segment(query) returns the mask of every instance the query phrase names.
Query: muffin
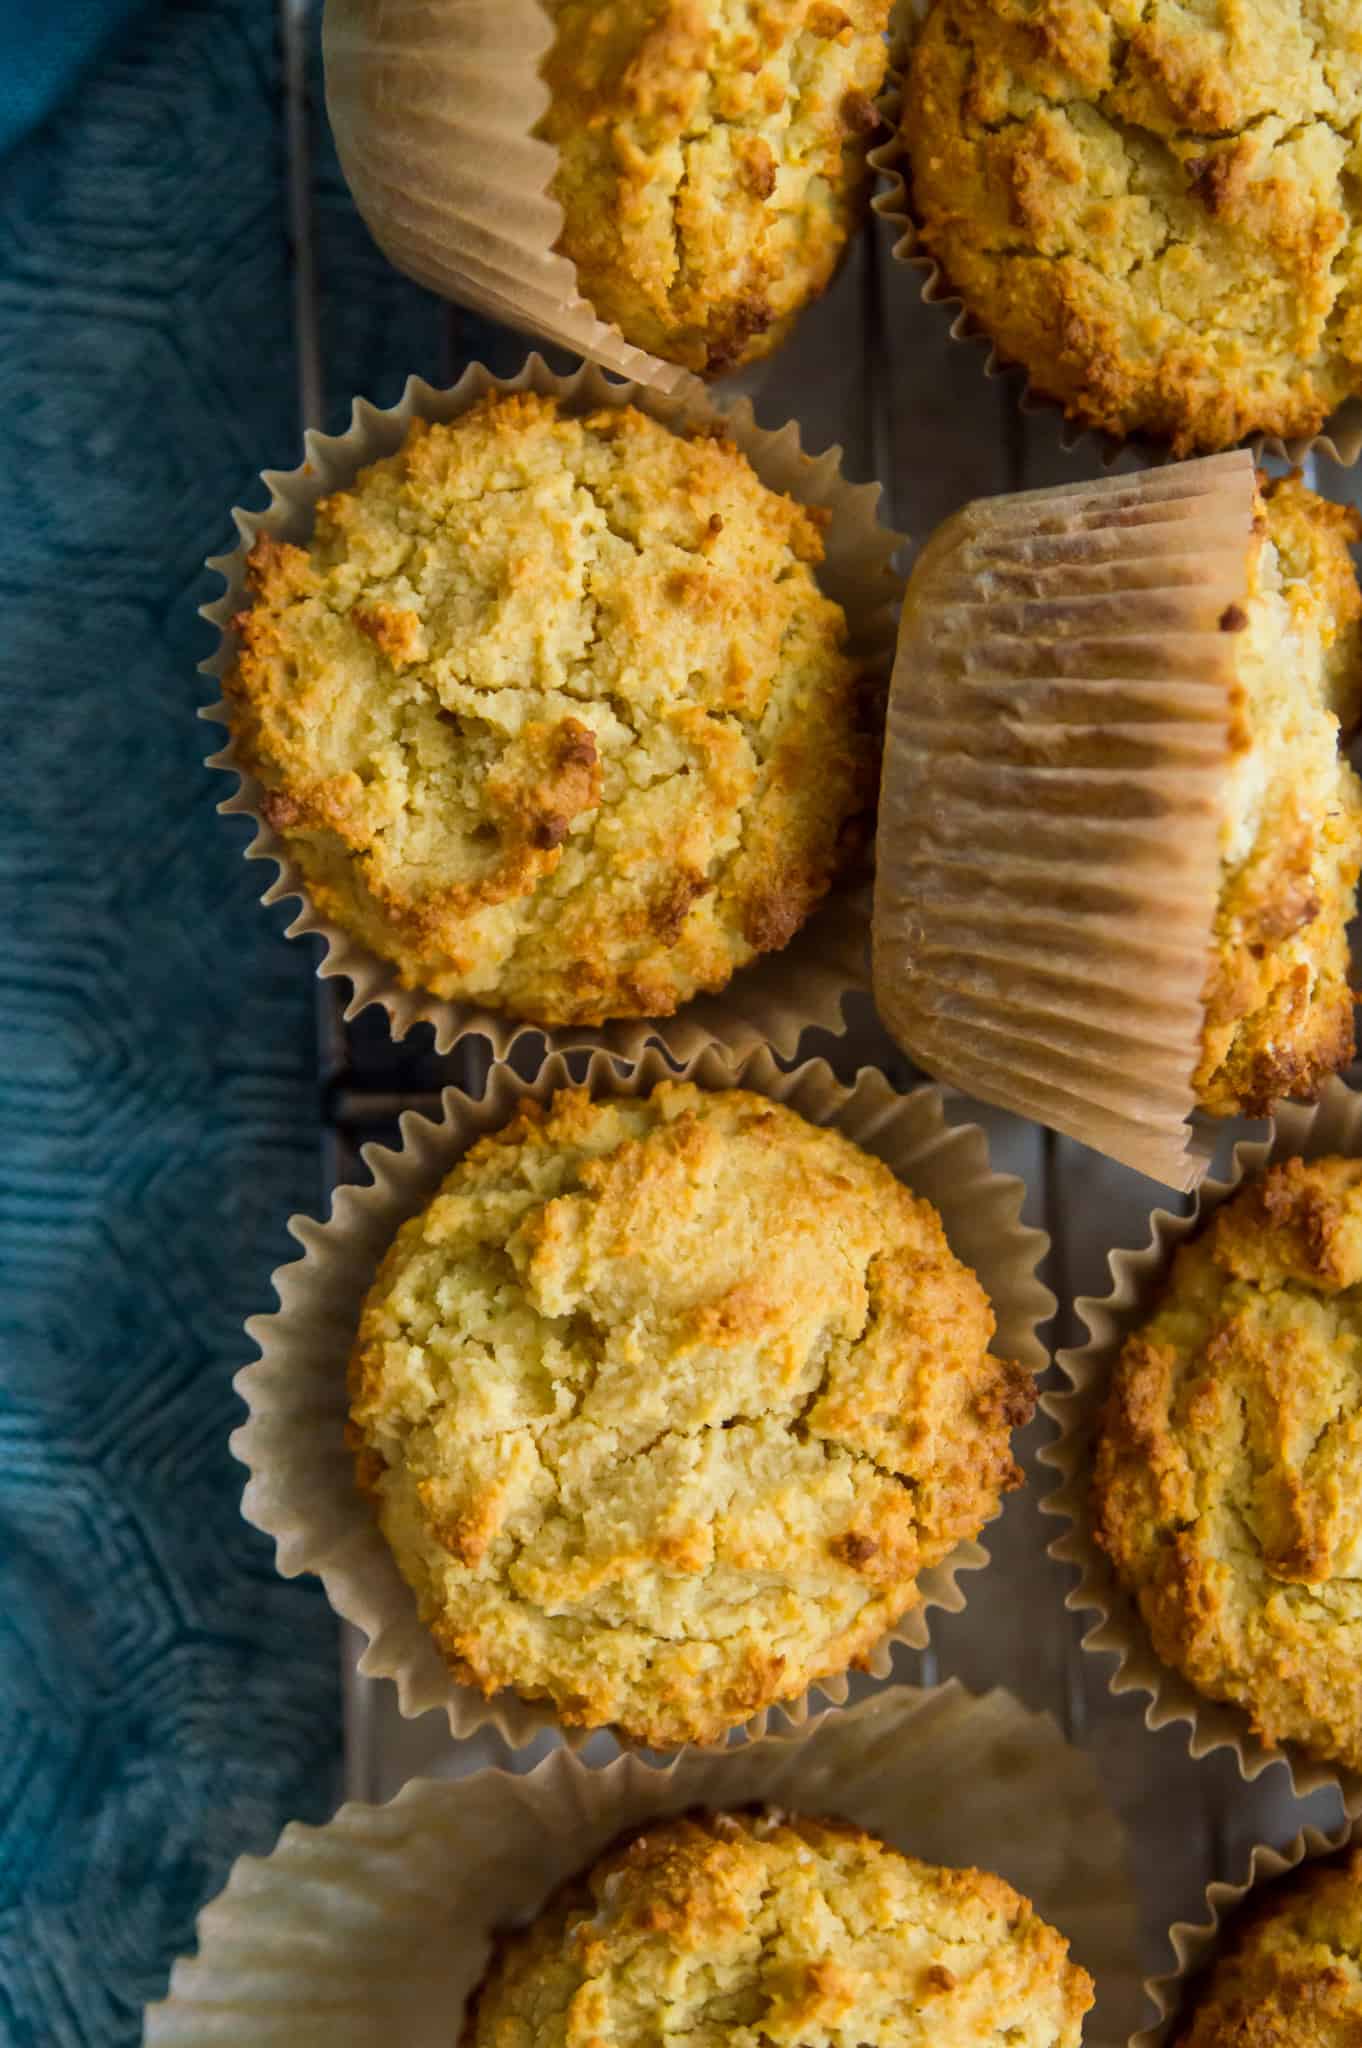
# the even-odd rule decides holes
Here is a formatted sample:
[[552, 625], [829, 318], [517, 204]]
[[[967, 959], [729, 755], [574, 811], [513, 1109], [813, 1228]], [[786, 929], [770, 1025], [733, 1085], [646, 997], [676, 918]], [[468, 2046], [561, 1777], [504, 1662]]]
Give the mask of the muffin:
[[545, 1025], [594, 1025], [614, 1017], [668, 1015], [697, 992], [721, 990], [738, 967], [791, 939], [859, 842], [875, 752], [842, 609], [820, 591], [814, 572], [823, 555], [819, 515], [764, 487], [735, 445], [710, 433], [676, 434], [630, 407], [573, 417], [549, 397], [492, 395], [449, 424], [412, 423], [402, 448], [320, 503], [306, 547], [258, 537], [248, 559], [251, 605], [237, 617], [238, 654], [223, 687], [240, 760], [264, 786], [260, 809], [297, 858], [316, 909], [394, 966], [402, 983]]
[[847, 1823], [759, 1812], [697, 1814], [661, 1821], [609, 1851], [587, 1874], [563, 1887], [528, 1927], [503, 1939], [470, 2009], [461, 2048], [550, 2048], [588, 2039], [617, 2048], [641, 2048], [664, 2039], [722, 2048], [760, 2041], [823, 2048], [854, 2042], [866, 2048], [1077, 2048], [1093, 1994], [1090, 1977], [1068, 1959], [1068, 1945], [1006, 1881], [976, 1869], [945, 1869], [905, 1856]]
[[1212, 1115], [1267, 1115], [1282, 1098], [1314, 1100], [1324, 1080], [1352, 1060], [1354, 1036], [1347, 926], [1354, 913], [1362, 844], [1362, 786], [1339, 750], [1340, 725], [1350, 731], [1362, 707], [1362, 596], [1347, 547], [1362, 535], [1359, 515], [1318, 497], [1296, 478], [1262, 483], [1245, 604], [1223, 623], [1236, 634], [1236, 685], [1232, 694], [1230, 779], [1221, 831], [1220, 877], [1200, 1060], [1193, 1081], [1197, 1104]]
[[766, 355], [780, 344], [799, 310], [826, 288], [863, 207], [867, 138], [878, 122], [872, 101], [886, 78], [889, 0], [792, 0], [778, 8], [734, 0], [546, 0], [555, 36], [543, 69], [551, 100], [538, 130], [558, 151], [552, 191], [564, 211], [559, 248], [576, 266], [580, 287], [601, 319], [615, 322], [629, 343], [708, 376]]
[[1319, 1761], [1362, 1770], [1362, 1285], [1362, 1161], [1334, 1156], [1278, 1163], [1219, 1208], [1206, 1228], [1179, 1248], [1154, 1315], [1126, 1339], [1097, 1428], [1092, 1496], [1094, 1532], [1148, 1628], [1154, 1652], [1205, 1697], [1242, 1707], [1265, 1745], [1293, 1742]]
[[1271, 483], [1242, 451], [1125, 476], [976, 501], [943, 525], [922, 551], [908, 587], [888, 708], [877, 842], [873, 938], [875, 1000], [893, 1036], [932, 1076], [1073, 1136], [1172, 1186], [1195, 1186], [1210, 1149], [1187, 1122], [1193, 1113], [1262, 1115], [1284, 1097], [1308, 1099], [1352, 1056], [1347, 934], [1362, 854], [1362, 789], [1339, 748], [1362, 703], [1362, 599], [1348, 546], [1362, 531], [1356, 516], [1308, 491], [1297, 476]]
[[1171, 443], [1177, 454], [1229, 447], [1250, 433], [1313, 436], [1343, 399], [1362, 393], [1362, 214], [1356, 141], [1362, 113], [1362, 12], [1324, 0], [1215, 0], [1191, 9], [1180, 0], [936, 0], [910, 58], [901, 126], [920, 241], [980, 327], [1079, 423], [1120, 436], [1142, 433]]
[[1190, 2017], [1174, 2036], [1176, 2048], [1340, 2048], [1362, 2039], [1362, 1980], [1357, 1967], [1362, 1944], [1362, 1852], [1354, 1848], [1341, 1860], [1306, 1865], [1272, 1886], [1231, 1923], [1218, 1956], [1193, 1991]]
[[359, 1479], [424, 1621], [460, 1683], [550, 1700], [561, 1720], [661, 1746], [707, 1740], [855, 1663], [922, 1597], [917, 1580], [995, 1513], [1002, 1491], [1021, 1482], [1008, 1442], [1035, 1404], [1031, 1374], [988, 1353], [995, 1318], [977, 1278], [952, 1255], [936, 1211], [846, 1139], [757, 1094], [663, 1081], [646, 1097], [596, 1099], [568, 1088], [472, 1146], [425, 1210], [404, 1224], [366, 1296], [350, 1367], [350, 1433]]

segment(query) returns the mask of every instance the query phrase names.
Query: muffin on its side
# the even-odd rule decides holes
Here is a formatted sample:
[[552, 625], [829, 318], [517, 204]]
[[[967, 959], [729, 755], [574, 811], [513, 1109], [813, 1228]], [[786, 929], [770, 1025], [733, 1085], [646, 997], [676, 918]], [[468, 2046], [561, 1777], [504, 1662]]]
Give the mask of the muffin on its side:
[[562, 1720], [662, 1745], [710, 1739], [862, 1658], [921, 1596], [918, 1578], [995, 1513], [1002, 1490], [1021, 1482], [1008, 1442], [1035, 1404], [1031, 1374], [988, 1353], [995, 1319], [979, 1282], [952, 1254], [936, 1211], [850, 1142], [760, 1095], [663, 1082], [646, 1098], [601, 1098], [566, 1089], [468, 1150], [427, 1208], [403, 1226], [366, 1299], [350, 1369], [352, 1436], [360, 1481], [424, 1619], [461, 1683], [551, 1700]]
[[504, 1938], [468, 2012], [461, 2048], [560, 2048], [586, 2039], [616, 2048], [646, 2048], [663, 2039], [710, 2045], [796, 2042], [800, 2048], [1005, 2048], [1079, 2048], [1083, 2016], [1093, 2003], [1092, 1980], [1068, 1958], [1068, 1945], [1008, 1883], [987, 1872], [926, 1865], [843, 1823], [773, 1813], [696, 1814], [658, 1822], [609, 1852], [584, 1875], [562, 1888], [527, 1929]]
[[558, 248], [576, 264], [581, 289], [600, 318], [616, 323], [628, 342], [701, 374], [714, 374], [767, 355], [782, 341], [798, 311], [827, 287], [865, 200], [867, 138], [877, 123], [873, 102], [886, 77], [889, 0], [795, 0], [776, 9], [748, 0], [547, 0], [556, 36], [543, 73], [552, 99], [538, 131], [558, 148], [559, 164], [552, 189], [565, 217]]
[[1180, 0], [937, 0], [912, 53], [901, 120], [920, 239], [978, 323], [1072, 419], [1119, 436], [1143, 433], [1171, 442], [1177, 454], [1230, 447], [1249, 434], [1314, 435], [1343, 400], [1362, 393], [1362, 214], [1355, 153], [1362, 108], [1362, 10], [1326, 0], [1268, 0], [1189, 7]]
[[1353, 1848], [1344, 1858], [1303, 1866], [1268, 1888], [1261, 1899], [1248, 1902], [1227, 1930], [1219, 1954], [1192, 1991], [1190, 2016], [1175, 2035], [1176, 2048], [1341, 2048], [1362, 2038], [1362, 1976], [1357, 1963], [1362, 1951], [1362, 1851]]
[[1324, 1080], [1352, 1059], [1354, 1030], [1347, 935], [1362, 858], [1362, 785], [1339, 750], [1340, 727], [1350, 732], [1362, 707], [1362, 597], [1348, 549], [1362, 534], [1358, 514], [1318, 497], [1295, 478], [1262, 483], [1245, 606], [1221, 623], [1240, 637], [1230, 733], [1233, 757], [1221, 842], [1221, 876], [1201, 1058], [1193, 1083], [1199, 1106], [1215, 1115], [1267, 1115], [1280, 1098], [1314, 1100]]
[[1264, 1115], [1282, 1098], [1309, 1099], [1351, 1058], [1354, 1027], [1347, 938], [1362, 855], [1362, 787], [1339, 748], [1362, 702], [1362, 596], [1348, 548], [1362, 524], [1293, 478], [1269, 482], [1245, 451], [1101, 480], [977, 500], [946, 521], [923, 547], [908, 585], [888, 706], [876, 849], [872, 974], [879, 1013], [900, 1044], [936, 1079], [1050, 1125], [1173, 1186], [1195, 1186], [1209, 1150], [1189, 1122], [1194, 1112]]
[[320, 503], [307, 547], [258, 538], [248, 562], [253, 604], [235, 620], [240, 650], [224, 689], [240, 758], [264, 785], [263, 812], [300, 864], [317, 909], [395, 965], [403, 983], [545, 1025], [594, 1025], [612, 1017], [667, 1016], [699, 991], [718, 992], [756, 954], [785, 946], [831, 884], [869, 800], [874, 754], [842, 612], [814, 580], [823, 551], [818, 516], [764, 486], [732, 442], [673, 432], [630, 407], [571, 417], [549, 398], [492, 395], [449, 424], [413, 423], [402, 448]]
[[1266, 1745], [1293, 1741], [1320, 1760], [1362, 1770], [1362, 1287], [1362, 1160], [1288, 1158], [1240, 1190], [1178, 1251], [1157, 1310], [1124, 1344], [1097, 1434], [1092, 1497], [1095, 1534], [1139, 1608], [1157, 1655], [1207, 1697], [1241, 1706]]

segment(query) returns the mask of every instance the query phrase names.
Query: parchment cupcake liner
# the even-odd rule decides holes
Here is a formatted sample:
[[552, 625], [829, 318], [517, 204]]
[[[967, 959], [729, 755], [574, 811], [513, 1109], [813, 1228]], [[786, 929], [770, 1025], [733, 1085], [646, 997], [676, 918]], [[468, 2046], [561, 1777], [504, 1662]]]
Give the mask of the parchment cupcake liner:
[[[346, 1368], [362, 1303], [380, 1259], [403, 1221], [423, 1207], [461, 1154], [478, 1136], [506, 1125], [526, 1096], [541, 1102], [571, 1078], [565, 1060], [555, 1054], [529, 1083], [505, 1067], [494, 1067], [481, 1100], [446, 1089], [441, 1123], [409, 1113], [401, 1119], [401, 1149], [365, 1147], [372, 1185], [339, 1189], [327, 1224], [295, 1217], [289, 1225], [305, 1255], [273, 1276], [281, 1308], [246, 1325], [262, 1356], [235, 1380], [250, 1413], [231, 1444], [250, 1472], [242, 1503], [245, 1518], [275, 1539], [279, 1569], [285, 1576], [317, 1572], [337, 1613], [357, 1626], [368, 1642], [358, 1670], [394, 1680], [403, 1716], [442, 1710], [456, 1738], [489, 1726], [515, 1747], [558, 1725], [552, 1705], [504, 1691], [490, 1698], [453, 1680], [368, 1506], [358, 1493], [346, 1440]], [[763, 1050], [740, 1064], [711, 1047], [686, 1065], [683, 1075], [712, 1090], [739, 1085], [788, 1104], [813, 1123], [831, 1125], [883, 1161], [941, 1213], [953, 1251], [977, 1272], [997, 1314], [996, 1351], [1040, 1373], [1048, 1362], [1035, 1326], [1053, 1311], [1053, 1297], [1035, 1275], [1049, 1240], [1019, 1221], [1024, 1189], [1017, 1179], [991, 1171], [984, 1134], [975, 1126], [946, 1127], [939, 1090], [924, 1088], [899, 1096], [879, 1073], [866, 1068], [848, 1091], [819, 1060], [783, 1073]], [[966, 1598], [957, 1578], [988, 1563], [982, 1545], [968, 1541], [919, 1579], [923, 1600], [876, 1647], [867, 1666], [876, 1678], [889, 1676], [894, 1644], [923, 1647], [929, 1607], [958, 1611]], [[635, 1069], [622, 1071], [598, 1053], [588, 1065], [587, 1083], [595, 1094], [643, 1095], [674, 1070], [652, 1049]], [[819, 1696], [841, 1704], [849, 1692], [845, 1676], [826, 1678], [799, 1699], [767, 1710], [745, 1724], [748, 1737], [759, 1735], [776, 1715], [802, 1724]], [[574, 1749], [590, 1738], [577, 1728], [565, 1736]]]
[[1119, 1826], [1104, 1804], [1092, 1760], [1065, 1744], [1053, 1722], [998, 1690], [976, 1698], [954, 1683], [928, 1691], [893, 1686], [842, 1714], [726, 1752], [688, 1752], [664, 1770], [626, 1756], [594, 1772], [560, 1748], [525, 1776], [492, 1769], [453, 1781], [413, 1780], [387, 1806], [345, 1805], [324, 1828], [287, 1827], [270, 1857], [240, 1859], [225, 1890], [199, 1917], [199, 1955], [176, 1964], [167, 1999], [147, 2013], [148, 2048], [191, 2048], [227, 2040], [260, 2048], [333, 2048], [393, 2038], [408, 2048], [452, 2048], [467, 1999], [487, 1965], [494, 1932], [531, 1916], [559, 1882], [591, 1863], [619, 1833], [688, 1808], [769, 1803], [786, 1810], [841, 1816], [930, 1861], [998, 1870], [1071, 1940], [1073, 1955], [1095, 1976], [1099, 1999], [1084, 2032], [1090, 2048], [1118, 2048], [1139, 2011], [1136, 1915]]
[[890, 696], [880, 809], [873, 933], [875, 995], [892, 1034], [936, 1078], [1063, 1132], [1172, 1187], [1191, 1188], [1205, 1172], [1210, 1144], [1190, 1125], [1217, 898], [1235, 638], [1220, 622], [1246, 596], [1255, 489], [1252, 459], [1244, 451], [1123, 477], [978, 501], [951, 518], [927, 544], [908, 587]]
[[1040, 1406], [1059, 1427], [1059, 1438], [1041, 1450], [1040, 1460], [1060, 1474], [1060, 1483], [1042, 1504], [1044, 1512], [1062, 1517], [1069, 1527], [1049, 1545], [1051, 1556], [1078, 1567], [1081, 1577], [1065, 1602], [1071, 1610], [1096, 1616], [1084, 1637], [1085, 1651], [1116, 1656], [1109, 1690], [1147, 1694], [1145, 1725], [1153, 1731], [1177, 1722], [1188, 1724], [1190, 1753], [1198, 1759], [1220, 1748], [1231, 1748], [1244, 1780], [1255, 1780], [1270, 1764], [1283, 1763], [1299, 1798], [1327, 1786], [1338, 1786], [1348, 1814], [1362, 1814], [1362, 1773], [1311, 1758], [1296, 1742], [1269, 1749], [1253, 1732], [1245, 1709], [1206, 1699], [1155, 1654], [1135, 1600], [1121, 1586], [1110, 1562], [1093, 1539], [1089, 1496], [1096, 1425], [1125, 1337], [1153, 1312], [1176, 1250], [1251, 1176], [1289, 1156], [1356, 1155], [1362, 1148], [1362, 1097], [1334, 1078], [1315, 1107], [1286, 1106], [1278, 1113], [1271, 1142], [1245, 1142], [1235, 1146], [1230, 1179], [1204, 1181], [1189, 1215], [1181, 1218], [1161, 1209], [1151, 1213], [1151, 1242], [1143, 1249], [1111, 1252], [1112, 1291], [1102, 1299], [1083, 1297], [1075, 1304], [1089, 1332], [1089, 1343], [1057, 1354], [1071, 1391], [1043, 1394]]
[[322, 22], [327, 108], [340, 162], [356, 204], [379, 245], [395, 266], [429, 288], [662, 393], [698, 393], [703, 387], [692, 373], [627, 343], [617, 326], [600, 320], [580, 290], [576, 265], [554, 249], [563, 229], [562, 209], [550, 193], [558, 153], [533, 132], [549, 106], [539, 69], [553, 42], [550, 15], [538, 0], [327, 0]]
[[1302, 1830], [1284, 1850], [1261, 1844], [1251, 1851], [1247, 1879], [1239, 1884], [1216, 1882], [1206, 1890], [1207, 1919], [1204, 1923], [1179, 1922], [1168, 1931], [1176, 1967], [1168, 1974], [1147, 1980], [1144, 1993], [1159, 2017], [1133, 2035], [1128, 2048], [1172, 2048], [1176, 2029], [1190, 2018], [1195, 1996], [1195, 1980], [1213, 1960], [1222, 1934], [1250, 1895], [1309, 1862], [1338, 1853], [1359, 1838], [1356, 1826], [1327, 1834], [1313, 1827]]
[[[938, 263], [922, 243], [912, 207], [908, 153], [902, 134], [903, 81], [911, 39], [929, 11], [931, 0], [903, 0], [894, 68], [877, 107], [888, 138], [869, 153], [867, 160], [879, 186], [870, 207], [892, 232], [891, 255], [922, 277], [921, 302], [942, 308], [952, 340], [983, 352], [983, 375], [990, 380], [1005, 378], [1015, 382], [1023, 413], [1058, 415], [1061, 421], [1059, 441], [1066, 454], [1084, 450], [1088, 444], [1108, 469], [1128, 448], [1156, 467], [1176, 460], [1167, 443], [1146, 435], [1115, 436], [1066, 417], [1063, 403], [1033, 384], [1025, 366], [1006, 357], [975, 318]], [[1287, 438], [1264, 433], [1247, 437], [1244, 444], [1258, 458], [1267, 455], [1301, 464], [1310, 453], [1322, 452], [1344, 467], [1354, 466], [1362, 452], [1362, 399], [1350, 399], [1337, 409], [1319, 435]]]
[[[221, 632], [220, 646], [201, 669], [222, 681], [236, 656], [233, 619], [246, 603], [245, 560], [258, 533], [298, 542], [308, 539], [317, 500], [352, 483], [362, 467], [398, 449], [413, 418], [448, 422], [491, 392], [531, 391], [557, 397], [573, 412], [633, 404], [670, 428], [718, 426], [740, 447], [765, 485], [828, 514], [820, 584], [847, 612], [850, 648], [874, 674], [890, 672], [901, 582], [890, 563], [903, 538], [877, 520], [880, 485], [853, 485], [841, 475], [839, 447], [808, 456], [793, 421], [777, 432], [759, 428], [745, 399], [722, 414], [704, 397], [676, 398], [607, 380], [594, 365], [558, 377], [533, 353], [515, 378], [499, 379], [475, 364], [447, 391], [411, 377], [398, 404], [383, 411], [357, 398], [348, 431], [336, 437], [307, 432], [304, 461], [295, 471], [262, 473], [271, 501], [262, 512], [233, 511], [240, 544], [206, 564], [226, 580], [226, 592], [201, 612]], [[678, 1059], [690, 1058], [705, 1045], [719, 1041], [740, 1052], [768, 1042], [792, 1058], [803, 1028], [843, 1031], [842, 996], [868, 982], [869, 890], [835, 889], [783, 951], [762, 956], [736, 974], [722, 995], [695, 998], [670, 1018], [618, 1020], [599, 1029], [547, 1030], [555, 1045], [601, 1047], [634, 1061], [650, 1038], [662, 1041]], [[394, 966], [316, 910], [286, 840], [263, 818], [260, 784], [245, 768], [229, 730], [228, 742], [207, 763], [235, 775], [239, 786], [218, 810], [252, 818], [257, 830], [245, 857], [272, 861], [279, 872], [261, 900], [302, 899], [287, 935], [319, 934], [326, 946], [317, 971], [322, 978], [343, 977], [352, 985], [347, 1020], [372, 1003], [384, 1009], [397, 1040], [423, 1021], [434, 1026], [436, 1052], [445, 1053], [466, 1033], [479, 1033], [502, 1058], [520, 1034], [545, 1028], [477, 1005], [402, 987]], [[200, 715], [227, 727], [228, 707], [221, 700]]]

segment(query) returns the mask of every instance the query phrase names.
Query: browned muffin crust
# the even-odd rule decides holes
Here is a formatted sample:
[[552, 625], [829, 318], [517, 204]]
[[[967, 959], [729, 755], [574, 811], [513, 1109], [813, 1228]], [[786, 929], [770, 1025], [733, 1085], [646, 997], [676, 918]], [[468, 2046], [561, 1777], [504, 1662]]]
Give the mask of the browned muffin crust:
[[653, 2048], [661, 2041], [735, 2048], [778, 2042], [790, 2048], [874, 2048], [1079, 2048], [1083, 2015], [1093, 2003], [1092, 1979], [1068, 1958], [1067, 1944], [1008, 1883], [988, 1872], [928, 1865], [843, 1822], [752, 1810], [661, 1819], [612, 1847], [589, 1871], [560, 1889], [526, 1929], [503, 1937], [465, 2018], [461, 2048]]
[[1097, 1432], [1092, 1497], [1094, 1534], [1143, 1616], [1156, 1654], [1207, 1697], [1240, 1705], [1268, 1746], [1291, 1740], [1318, 1758], [1362, 1770], [1362, 1286], [1362, 1160], [1288, 1158], [1244, 1186], [1176, 1256], [1154, 1314], [1125, 1341]]
[[543, 71], [552, 98], [540, 131], [558, 148], [559, 164], [552, 188], [565, 216], [559, 246], [577, 266], [580, 287], [600, 318], [617, 323], [628, 342], [707, 376], [767, 355], [782, 341], [799, 310], [825, 289], [864, 206], [867, 142], [878, 122], [873, 102], [886, 76], [889, 0], [593, 0], [545, 0], [556, 24], [554, 44]]
[[668, 1015], [696, 993], [722, 990], [739, 966], [790, 941], [861, 838], [855, 821], [870, 805], [875, 749], [858, 665], [845, 653], [846, 617], [814, 579], [823, 552], [820, 515], [765, 487], [728, 439], [675, 433], [630, 407], [573, 417], [550, 398], [493, 395], [448, 425], [412, 424], [402, 448], [320, 503], [307, 547], [258, 539], [248, 559], [252, 604], [236, 621], [240, 649], [225, 688], [238, 753], [264, 786], [262, 810], [302, 867], [315, 907], [396, 967], [403, 984], [547, 1025], [594, 1025], [613, 1017]]
[[1353, 1849], [1342, 1857], [1303, 1866], [1246, 1903], [1226, 1930], [1216, 1958], [1190, 1991], [1190, 2015], [1176, 2033], [1176, 2048], [1355, 2048], [1362, 2039], [1362, 1850]]
[[1362, 9], [1342, 0], [1015, 0], [937, 0], [912, 54], [902, 115], [920, 237], [978, 323], [1074, 420], [1119, 436], [1142, 433], [1170, 442], [1178, 454], [1229, 447], [1249, 434], [1314, 435], [1343, 399], [1362, 392], [1362, 206], [1357, 157], [1362, 108]]
[[861, 1660], [923, 1595], [921, 1578], [996, 1512], [1002, 1491], [1022, 1482], [1009, 1442], [1035, 1406], [1032, 1374], [988, 1351], [996, 1319], [978, 1278], [952, 1254], [938, 1212], [847, 1139], [758, 1094], [665, 1081], [641, 1098], [562, 1090], [467, 1151], [428, 1207], [402, 1227], [366, 1298], [349, 1372], [357, 1473], [424, 1619], [461, 1683], [551, 1700], [562, 1720], [586, 1727], [612, 1725], [653, 1746], [716, 1740], [750, 1716]]

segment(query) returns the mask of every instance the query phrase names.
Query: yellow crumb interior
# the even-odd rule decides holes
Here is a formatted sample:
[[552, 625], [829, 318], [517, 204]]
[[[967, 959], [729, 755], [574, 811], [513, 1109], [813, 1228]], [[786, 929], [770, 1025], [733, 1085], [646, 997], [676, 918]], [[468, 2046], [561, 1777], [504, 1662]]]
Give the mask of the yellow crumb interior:
[[1313, 1098], [1324, 1080], [1352, 1058], [1353, 1028], [1347, 936], [1362, 853], [1362, 788], [1340, 749], [1340, 713], [1353, 717], [1360, 677], [1355, 631], [1357, 588], [1334, 510], [1294, 483], [1274, 490], [1264, 503], [1265, 530], [1255, 543], [1243, 619], [1227, 623], [1239, 635], [1231, 740], [1234, 749], [1221, 836], [1221, 878], [1201, 1061], [1194, 1083], [1200, 1106], [1216, 1114], [1266, 1114], [1281, 1097]]

